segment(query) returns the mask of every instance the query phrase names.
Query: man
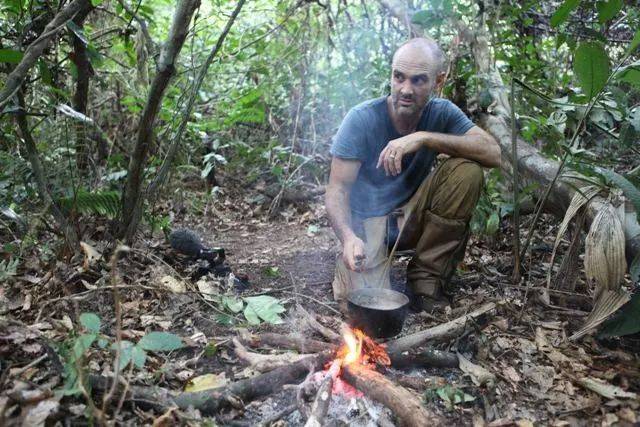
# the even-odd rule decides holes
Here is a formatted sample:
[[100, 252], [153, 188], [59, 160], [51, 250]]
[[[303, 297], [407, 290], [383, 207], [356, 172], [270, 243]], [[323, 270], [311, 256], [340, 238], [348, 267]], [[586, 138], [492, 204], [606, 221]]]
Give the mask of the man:
[[[334, 299], [344, 301], [350, 291], [362, 287], [390, 287], [389, 272], [386, 263], [388, 250], [394, 243], [399, 229], [398, 246], [402, 249], [413, 247], [417, 251], [407, 267], [407, 283], [413, 294], [411, 303], [415, 309], [430, 311], [447, 303], [442, 290], [464, 254], [468, 233], [468, 223], [483, 187], [483, 167], [497, 167], [500, 163], [500, 147], [491, 136], [476, 126], [453, 103], [433, 96], [444, 83], [444, 54], [432, 39], [415, 38], [402, 45], [393, 56], [390, 96], [367, 101], [351, 109], [341, 124], [331, 147], [332, 161], [329, 183], [326, 193], [326, 208], [334, 230], [342, 244], [342, 255], [337, 264], [333, 285]], [[448, 158], [431, 171], [437, 153], [447, 154]], [[397, 218], [392, 213], [398, 209], [404, 214]]]

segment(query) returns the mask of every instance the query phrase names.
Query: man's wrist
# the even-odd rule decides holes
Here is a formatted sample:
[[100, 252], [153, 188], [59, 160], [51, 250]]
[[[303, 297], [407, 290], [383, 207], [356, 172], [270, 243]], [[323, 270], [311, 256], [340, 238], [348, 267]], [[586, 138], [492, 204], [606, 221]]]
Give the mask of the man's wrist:
[[417, 141], [419, 142], [421, 146], [428, 148], [430, 148], [430, 144], [431, 138], [430, 139], [431, 133], [427, 131], [419, 131], [414, 133], [416, 136]]

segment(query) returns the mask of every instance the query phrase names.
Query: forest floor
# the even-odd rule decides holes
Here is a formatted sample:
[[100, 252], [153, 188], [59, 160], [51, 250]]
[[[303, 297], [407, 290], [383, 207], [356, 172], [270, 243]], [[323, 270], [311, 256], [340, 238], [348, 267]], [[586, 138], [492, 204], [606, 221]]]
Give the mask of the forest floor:
[[[419, 379], [422, 385], [410, 390], [431, 410], [452, 425], [526, 426], [533, 425], [634, 425], [639, 418], [640, 369], [637, 338], [602, 341], [589, 336], [573, 342], [567, 339], [582, 323], [591, 298], [576, 292], [566, 300], [561, 293], [544, 293], [549, 258], [558, 221], [547, 217], [538, 228], [537, 239], [527, 263], [526, 281], [532, 288], [512, 286], [512, 231], [509, 221], [503, 221], [496, 237], [471, 238], [465, 259], [454, 280], [452, 306], [434, 315], [410, 313], [402, 335], [448, 321], [487, 302], [497, 302], [496, 312], [457, 339], [436, 345], [439, 349], [459, 352], [486, 371], [484, 377], [470, 370], [426, 367], [403, 372]], [[236, 276], [248, 276], [248, 286], [241, 289], [225, 281], [208, 281], [216, 293], [243, 296], [265, 294], [277, 298], [286, 309], [281, 325], [248, 326], [244, 318], [207, 299], [189, 277], [196, 270], [196, 262], [174, 254], [162, 235], [146, 236], [118, 265], [116, 279], [121, 281], [122, 335], [133, 342], [149, 331], [171, 331], [182, 338], [187, 347], [170, 353], [149, 353], [144, 368], [128, 370], [126, 378], [132, 385], [156, 385], [178, 393], [203, 374], [217, 386], [255, 373], [237, 358], [231, 340], [242, 326], [257, 334], [267, 331], [313, 335], [294, 310], [297, 304], [318, 315], [320, 322], [338, 331], [341, 318], [332, 299], [331, 283], [337, 246], [319, 199], [301, 207], [285, 206], [276, 220], [268, 220], [238, 197], [198, 210], [174, 209], [173, 228], [187, 227], [199, 234], [207, 245], [225, 248], [229, 265]], [[34, 258], [13, 282], [0, 290], [0, 354], [3, 360], [0, 381], [0, 425], [36, 425], [45, 421], [62, 420], [64, 425], [85, 424], [88, 407], [82, 396], [63, 396], [48, 391], [61, 388], [69, 362], [63, 357], [76, 342], [79, 313], [92, 312], [101, 317], [105, 336], [115, 337], [114, 300], [109, 283], [114, 276], [108, 261], [86, 257], [44, 267]], [[218, 414], [215, 422], [221, 425], [254, 425], [295, 401], [295, 391], [287, 387], [278, 393]], [[164, 425], [205, 423], [206, 417], [195, 410], [144, 410], [125, 402], [116, 418], [124, 423]], [[338, 398], [330, 410], [327, 425], [383, 425], [375, 420], [381, 409]], [[107, 376], [113, 373], [113, 353], [94, 345], [83, 360], [87, 373]], [[394, 281], [401, 281], [407, 256], [397, 258], [393, 272]], [[303, 420], [296, 411], [279, 421], [280, 425], [301, 425]], [[90, 244], [99, 251], [106, 250], [98, 235]], [[577, 289], [585, 289], [581, 277]]]

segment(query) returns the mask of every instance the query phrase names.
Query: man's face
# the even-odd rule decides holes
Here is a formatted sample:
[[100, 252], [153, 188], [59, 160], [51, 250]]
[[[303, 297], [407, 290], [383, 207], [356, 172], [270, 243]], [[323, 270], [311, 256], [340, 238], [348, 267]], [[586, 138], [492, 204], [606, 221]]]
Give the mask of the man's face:
[[414, 116], [420, 114], [429, 99], [435, 90], [436, 86], [436, 65], [429, 54], [421, 49], [406, 47], [400, 49], [394, 57], [392, 66], [391, 85], [391, 91], [392, 103], [396, 114], [400, 116]]

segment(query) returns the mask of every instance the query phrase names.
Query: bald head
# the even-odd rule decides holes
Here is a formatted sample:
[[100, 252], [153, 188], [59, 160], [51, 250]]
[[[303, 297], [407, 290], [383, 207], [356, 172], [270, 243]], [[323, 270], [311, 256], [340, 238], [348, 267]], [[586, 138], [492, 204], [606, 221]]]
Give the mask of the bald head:
[[433, 39], [427, 38], [413, 38], [406, 42], [397, 49], [393, 57], [392, 66], [395, 69], [401, 69], [406, 73], [415, 74], [426, 73], [432, 78], [444, 71], [445, 61], [444, 55], [440, 47]]

